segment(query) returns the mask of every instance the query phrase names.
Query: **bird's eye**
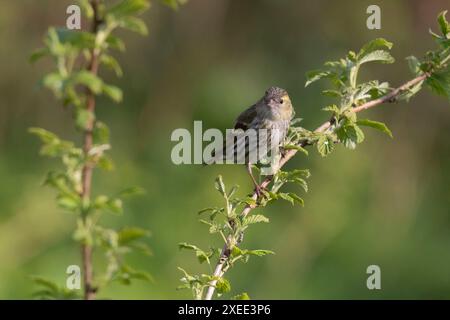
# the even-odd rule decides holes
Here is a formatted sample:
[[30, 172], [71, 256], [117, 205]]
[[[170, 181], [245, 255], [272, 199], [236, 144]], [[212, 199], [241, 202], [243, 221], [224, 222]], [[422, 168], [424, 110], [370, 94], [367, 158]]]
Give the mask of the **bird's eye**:
[[283, 103], [283, 99], [280, 99], [279, 102], [281, 105]]

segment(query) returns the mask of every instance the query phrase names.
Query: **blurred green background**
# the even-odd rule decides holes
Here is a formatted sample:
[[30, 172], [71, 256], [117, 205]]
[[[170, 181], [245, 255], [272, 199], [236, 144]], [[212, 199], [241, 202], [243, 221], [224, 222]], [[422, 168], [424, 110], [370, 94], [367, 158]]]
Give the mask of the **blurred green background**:
[[[148, 191], [146, 195], [127, 202], [124, 216], [103, 216], [106, 226], [140, 225], [153, 231], [149, 242], [154, 252], [153, 257], [128, 256], [135, 266], [149, 271], [155, 278], [155, 283], [136, 282], [130, 287], [115, 285], [100, 293], [100, 297], [150, 299], [178, 299], [191, 297], [190, 291], [177, 291], [180, 266], [193, 273], [208, 272], [207, 266], [199, 266], [192, 253], [177, 250], [177, 243], [184, 241], [208, 248], [212, 238], [195, 213], [203, 207], [221, 205], [221, 198], [213, 187], [214, 178], [221, 172], [227, 184], [239, 183], [241, 196], [250, 191], [251, 183], [242, 166], [174, 166], [170, 159], [170, 134], [176, 128], [193, 128], [193, 120], [202, 120], [205, 127], [230, 128], [237, 114], [260, 98], [267, 87], [276, 85], [287, 89], [305, 128], [313, 129], [328, 117], [319, 109], [333, 101], [320, 95], [321, 84], [304, 88], [305, 72], [320, 67], [323, 61], [341, 57], [350, 49], [356, 50], [367, 41], [382, 36], [394, 43], [393, 54], [398, 60], [394, 65], [374, 65], [363, 69], [362, 77], [385, 80], [396, 86], [411, 77], [404, 57], [413, 54], [419, 56], [436, 45], [428, 34], [429, 26], [437, 30], [436, 17], [441, 10], [448, 9], [448, 1], [287, 1], [192, 0], [176, 12], [156, 2], [146, 16], [151, 34], [145, 38], [124, 32], [128, 52], [116, 55], [124, 68], [124, 77], [118, 80], [110, 73], [103, 73], [107, 80], [122, 87], [125, 95], [124, 102], [118, 106], [100, 98], [97, 117], [110, 125], [116, 170], [111, 173], [95, 172], [94, 193], [114, 192], [126, 186], [140, 185]], [[246, 291], [254, 299], [367, 298], [450, 298], [450, 141], [450, 104], [425, 89], [408, 104], [388, 105], [366, 112], [365, 117], [387, 122], [393, 132], [394, 139], [367, 129], [366, 142], [351, 152], [340, 147], [330, 157], [322, 158], [312, 151], [309, 157], [299, 156], [288, 166], [311, 169], [310, 192], [304, 196], [306, 203], [304, 209], [279, 202], [262, 210], [272, 223], [253, 226], [246, 235], [244, 246], [275, 250], [276, 256], [253, 258], [231, 270], [228, 275], [235, 293]], [[57, 103], [50, 93], [37, 87], [38, 80], [52, 66], [48, 60], [32, 67], [27, 61], [30, 52], [41, 45], [42, 37], [50, 25], [64, 26], [69, 0], [0, 0], [0, 299], [28, 299], [35, 288], [28, 275], [42, 275], [64, 285], [67, 265], [80, 264], [79, 248], [71, 238], [75, 217], [57, 208], [52, 190], [41, 186], [46, 171], [57, 166], [58, 162], [38, 156], [39, 141], [26, 132], [29, 126], [44, 127], [68, 139], [81, 140], [72, 125], [71, 114]], [[380, 5], [382, 12], [382, 29], [373, 31], [366, 29], [366, 9], [371, 3]], [[366, 267], [372, 264], [381, 266], [382, 290], [366, 289]], [[220, 239], [214, 239], [214, 245], [220, 245]]]

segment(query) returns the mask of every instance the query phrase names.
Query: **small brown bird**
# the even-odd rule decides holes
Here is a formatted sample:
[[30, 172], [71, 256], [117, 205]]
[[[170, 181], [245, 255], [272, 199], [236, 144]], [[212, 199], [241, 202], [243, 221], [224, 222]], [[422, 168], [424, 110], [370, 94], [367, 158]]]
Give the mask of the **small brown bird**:
[[[250, 129], [258, 131], [261, 129], [266, 129], [267, 146], [272, 146], [267, 149], [267, 153], [259, 156], [255, 161], [250, 160], [248, 156], [249, 152], [255, 151], [249, 145], [248, 139], [227, 139], [222, 152], [212, 155], [212, 158], [205, 162], [208, 164], [214, 163], [224, 159], [228, 155], [227, 150], [233, 150], [235, 155], [237, 150], [245, 150], [245, 162], [249, 174], [255, 186], [255, 191], [260, 194], [261, 188], [254, 177], [252, 171], [251, 165], [261, 160], [261, 156], [266, 157], [270, 150], [278, 153], [283, 143], [289, 128], [290, 122], [294, 116], [294, 112], [290, 98], [286, 90], [276, 87], [270, 87], [259, 101], [241, 113], [236, 120], [234, 130], [242, 129], [244, 134]], [[260, 146], [261, 141], [258, 141], [258, 146]]]

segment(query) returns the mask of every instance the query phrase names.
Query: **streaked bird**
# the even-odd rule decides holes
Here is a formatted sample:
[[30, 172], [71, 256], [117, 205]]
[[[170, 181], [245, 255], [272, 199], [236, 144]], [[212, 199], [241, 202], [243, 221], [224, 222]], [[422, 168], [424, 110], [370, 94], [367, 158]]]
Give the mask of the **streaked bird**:
[[249, 174], [255, 186], [255, 191], [260, 194], [261, 188], [252, 173], [252, 165], [275, 153], [278, 154], [288, 131], [290, 123], [294, 115], [292, 104], [288, 94], [286, 90], [276, 87], [270, 87], [259, 101], [241, 113], [237, 118], [231, 135], [227, 135], [223, 149], [211, 155], [211, 158], [205, 160], [205, 164], [220, 163], [245, 163]]

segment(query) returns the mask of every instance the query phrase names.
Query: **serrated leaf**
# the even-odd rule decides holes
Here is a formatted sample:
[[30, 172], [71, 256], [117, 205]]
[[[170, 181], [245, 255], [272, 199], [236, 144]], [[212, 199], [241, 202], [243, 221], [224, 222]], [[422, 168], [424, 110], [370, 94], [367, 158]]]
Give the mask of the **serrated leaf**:
[[356, 146], [356, 144], [361, 143], [364, 139], [364, 134], [360, 128], [356, 125], [352, 124], [345, 124], [339, 128], [336, 132], [338, 138], [344, 145], [346, 147], [350, 149], [354, 149]]
[[366, 63], [376, 61], [389, 64], [395, 62], [395, 60], [391, 55], [390, 53], [384, 50], [375, 50], [365, 55], [357, 61], [359, 65]]
[[340, 110], [338, 106], [334, 104], [323, 108], [321, 109], [324, 111], [326, 111], [331, 112], [336, 115], [340, 113]]
[[450, 26], [446, 19], [447, 10], [443, 11], [438, 15], [438, 22], [442, 33], [445, 38], [449, 39], [450, 37], [449, 32], [450, 34]]
[[393, 138], [392, 132], [390, 130], [384, 123], [366, 119], [361, 119], [356, 122], [359, 126], [365, 126], [373, 128], [385, 133], [392, 138]]
[[301, 205], [302, 206], [304, 206], [304, 200], [296, 194], [294, 193], [289, 193], [289, 195], [294, 201], [295, 202]]
[[294, 205], [294, 199], [287, 193], [281, 193], [281, 192], [277, 194], [280, 198], [289, 202], [293, 205]]
[[267, 223], [269, 222], [269, 218], [265, 217], [264, 215], [258, 214], [248, 215], [244, 220], [244, 225], [246, 225], [258, 223], [263, 222]]
[[332, 137], [328, 135], [321, 135], [318, 140], [317, 145], [317, 149], [319, 153], [322, 157], [324, 157], [331, 153], [334, 149], [334, 142]]
[[270, 250], [256, 249], [258, 250], [245, 250], [245, 254], [250, 255], [261, 256], [259, 257], [264, 256], [270, 254], [274, 254], [276, 253]]
[[319, 80], [323, 78], [329, 78], [333, 76], [334, 75], [333, 73], [329, 71], [318, 70], [314, 70], [306, 73], [306, 76], [307, 80], [305, 84], [305, 87], [309, 86], [310, 84]]
[[217, 279], [216, 288], [218, 294], [222, 294], [231, 291], [231, 286], [229, 282], [229, 281], [222, 277]]
[[225, 186], [221, 175], [220, 175], [216, 178], [215, 182], [215, 186], [216, 190], [218, 190], [225, 198], [226, 196]]
[[393, 45], [392, 43], [388, 41], [383, 38], [377, 38], [367, 43], [362, 47], [357, 56], [358, 60], [362, 58], [368, 54], [374, 51], [382, 49], [391, 49]]
[[439, 95], [445, 96], [450, 99], [450, 72], [446, 71], [442, 71], [444, 72], [436, 72], [432, 73], [432, 75], [425, 80], [425, 82], [432, 90], [433, 91]]
[[302, 189], [306, 192], [308, 192], [308, 186], [305, 180], [297, 177], [293, 179], [293, 183], [294, 182], [302, 187]]

